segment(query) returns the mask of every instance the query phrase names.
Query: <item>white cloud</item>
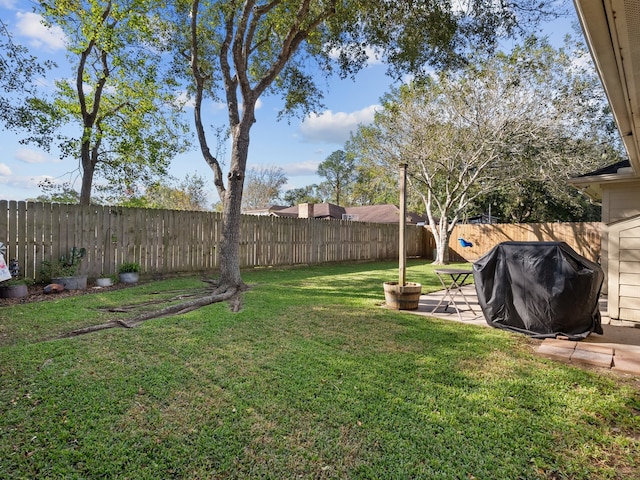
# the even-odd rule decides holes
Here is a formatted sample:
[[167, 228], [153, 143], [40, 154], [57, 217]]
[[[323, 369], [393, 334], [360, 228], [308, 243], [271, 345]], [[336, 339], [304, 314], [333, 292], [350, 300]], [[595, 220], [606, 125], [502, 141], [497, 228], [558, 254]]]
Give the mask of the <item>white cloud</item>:
[[175, 98], [175, 104], [178, 106], [183, 105], [188, 108], [194, 108], [195, 104], [195, 101], [193, 97], [189, 95], [190, 94], [186, 91], [182, 91], [178, 92]]
[[[258, 98], [255, 105], [255, 110], [259, 110], [263, 105], [261, 98]], [[242, 103], [240, 103], [239, 106], [240, 109], [244, 108], [243, 107]], [[225, 108], [227, 107], [226, 103], [222, 103], [223, 107]]]
[[12, 172], [9, 166], [5, 165], [7, 164], [0, 163], [0, 176], [8, 176], [12, 174]]
[[35, 47], [40, 48], [44, 48], [53, 51], [65, 48], [66, 41], [66, 37], [61, 28], [57, 26], [47, 27], [42, 23], [42, 17], [37, 14], [29, 12], [25, 13], [19, 12], [16, 14], [17, 20], [16, 29], [19, 36], [30, 38], [30, 44]]
[[39, 184], [46, 179], [51, 179], [52, 177], [46, 175], [42, 175], [34, 177], [26, 176], [14, 176], [16, 175], [8, 177], [0, 176], [0, 184], [20, 189], [31, 190], [38, 187]]
[[369, 66], [382, 64], [383, 63], [382, 58], [382, 54], [374, 49], [374, 48], [369, 46], [365, 48], [368, 57], [368, 61], [367, 63]]
[[[183, 105], [187, 108], [195, 108], [195, 98], [186, 91], [179, 91], [176, 95], [176, 105]], [[203, 100], [203, 105], [208, 106], [209, 111], [216, 112], [227, 109], [227, 104], [223, 101], [211, 101], [208, 99]], [[259, 98], [256, 102], [255, 109], [257, 110], [263, 107], [263, 101]], [[242, 108], [242, 103], [240, 103], [238, 107]]]
[[227, 109], [227, 105], [225, 102], [219, 101], [221, 102], [211, 102], [211, 105], [210, 110], [215, 112], [220, 111], [226, 111]]
[[317, 171], [320, 161], [309, 160], [305, 161], [285, 164], [281, 166], [287, 176], [300, 176], [315, 175]]
[[592, 59], [588, 52], [583, 51], [581, 52], [574, 52], [571, 62], [571, 69], [573, 73], [577, 73], [582, 71], [586, 71], [590, 73], [595, 74], [595, 67]]
[[274, 166], [273, 164], [252, 164], [250, 168], [258, 170], [277, 168], [281, 168], [287, 177], [294, 177], [315, 175], [320, 161], [316, 160], [308, 160], [304, 161], [280, 164]]
[[[377, 65], [382, 64], [382, 53], [371, 46], [365, 46], [364, 50], [367, 57], [367, 66]], [[334, 48], [329, 52], [329, 56], [335, 60], [339, 57], [340, 53], [340, 49]], [[349, 53], [347, 50], [347, 56]]]
[[300, 127], [300, 132], [305, 140], [311, 142], [321, 142], [335, 144], [344, 144], [349, 138], [350, 132], [355, 131], [360, 124], [368, 124], [374, 121], [375, 112], [381, 108], [379, 105], [371, 105], [361, 110], [349, 113], [343, 112], [334, 112], [328, 110], [318, 115], [314, 114], [309, 115], [304, 121]]
[[15, 152], [14, 158], [24, 163], [31, 164], [38, 164], [47, 163], [52, 160], [43, 153], [38, 151], [25, 148], [20, 148]]

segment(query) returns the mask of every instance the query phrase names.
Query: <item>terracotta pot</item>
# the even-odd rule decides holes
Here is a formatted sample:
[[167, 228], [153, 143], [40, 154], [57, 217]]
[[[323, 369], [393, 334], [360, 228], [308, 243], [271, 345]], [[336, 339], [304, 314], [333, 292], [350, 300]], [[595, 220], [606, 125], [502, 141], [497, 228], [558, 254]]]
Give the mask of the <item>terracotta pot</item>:
[[418, 308], [422, 287], [420, 283], [406, 282], [404, 286], [398, 284], [398, 282], [384, 282], [385, 303], [388, 308], [396, 310], [414, 310]]

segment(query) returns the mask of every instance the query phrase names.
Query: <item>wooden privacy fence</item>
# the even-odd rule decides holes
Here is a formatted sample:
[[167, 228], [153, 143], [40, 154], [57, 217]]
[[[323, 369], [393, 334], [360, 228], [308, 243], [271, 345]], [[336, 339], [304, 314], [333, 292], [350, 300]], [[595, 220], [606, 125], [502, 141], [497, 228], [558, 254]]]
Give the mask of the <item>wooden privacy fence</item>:
[[[101, 206], [86, 206], [30, 202], [0, 201], [0, 239], [7, 247], [7, 259], [16, 258], [25, 277], [39, 279], [39, 271], [43, 260], [55, 261], [74, 247], [86, 249], [86, 256], [81, 261], [80, 272], [92, 278], [115, 273], [122, 262], [139, 262], [143, 274], [211, 271], [219, 266], [219, 245], [221, 230], [221, 214], [213, 212], [194, 212]], [[241, 225], [240, 252], [240, 267], [275, 266], [353, 261], [371, 261], [398, 258], [398, 225], [270, 217], [243, 216]], [[424, 250], [425, 229], [409, 225], [407, 229], [408, 255], [421, 256]]]
[[[80, 272], [92, 278], [115, 273], [122, 262], [138, 262], [145, 275], [211, 271], [219, 267], [219, 246], [221, 230], [221, 214], [213, 212], [195, 212], [100, 206], [87, 206], [30, 202], [0, 201], [0, 241], [7, 246], [6, 260], [16, 258], [24, 277], [38, 279], [42, 260], [55, 261], [74, 247], [86, 249], [86, 257], [81, 261]], [[398, 255], [398, 225], [331, 220], [300, 219], [246, 215], [241, 218], [240, 265], [244, 268], [396, 259]], [[450, 244], [451, 261], [474, 261], [502, 241], [565, 241], [580, 254], [596, 262], [600, 256], [601, 223], [550, 223], [546, 224], [464, 224], [455, 227]], [[435, 242], [428, 228], [407, 225], [407, 255], [413, 257], [432, 258]], [[461, 248], [457, 238], [463, 238], [474, 243], [472, 248]]]
[[[475, 261], [499, 243], [507, 241], [564, 241], [579, 254], [593, 261], [599, 261], [601, 253], [601, 237], [602, 223], [598, 222], [584, 223], [555, 223], [533, 224], [460, 224], [455, 227], [450, 242], [450, 261]], [[457, 238], [462, 238], [473, 243], [473, 247], [462, 248]]]

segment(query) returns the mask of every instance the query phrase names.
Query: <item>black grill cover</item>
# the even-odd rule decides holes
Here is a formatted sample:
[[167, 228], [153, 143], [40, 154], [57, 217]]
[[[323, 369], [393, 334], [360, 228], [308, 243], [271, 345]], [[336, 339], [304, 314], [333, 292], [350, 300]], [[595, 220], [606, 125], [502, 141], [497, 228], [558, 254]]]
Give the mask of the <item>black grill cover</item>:
[[601, 267], [576, 253], [570, 246], [563, 242], [505, 242], [498, 245], [473, 264], [474, 279], [479, 303], [488, 324], [495, 327], [523, 333], [539, 338], [555, 337], [561, 335], [577, 340], [585, 338], [592, 332], [602, 334], [601, 319], [598, 302], [604, 275]]

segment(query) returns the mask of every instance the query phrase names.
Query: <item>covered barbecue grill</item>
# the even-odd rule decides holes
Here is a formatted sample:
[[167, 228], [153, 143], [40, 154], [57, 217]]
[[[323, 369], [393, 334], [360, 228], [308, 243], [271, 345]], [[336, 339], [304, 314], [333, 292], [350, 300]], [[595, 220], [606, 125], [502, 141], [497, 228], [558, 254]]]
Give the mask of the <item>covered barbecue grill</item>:
[[473, 264], [474, 279], [479, 303], [488, 324], [494, 327], [522, 333], [539, 338], [566, 336], [574, 340], [586, 338], [591, 332], [602, 334], [601, 319], [598, 302], [604, 275], [602, 268], [597, 264], [577, 254], [570, 246], [563, 242], [502, 242]]

